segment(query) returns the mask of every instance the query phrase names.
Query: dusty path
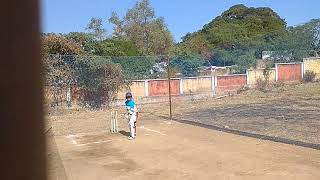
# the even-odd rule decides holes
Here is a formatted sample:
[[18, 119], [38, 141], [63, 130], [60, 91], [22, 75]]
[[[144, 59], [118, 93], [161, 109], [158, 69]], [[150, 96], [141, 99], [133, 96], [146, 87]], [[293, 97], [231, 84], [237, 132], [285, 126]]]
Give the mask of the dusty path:
[[207, 179], [224, 180], [228, 179], [237, 180], [271, 180], [275, 179], [288, 180], [316, 180], [320, 179], [320, 151], [289, 145], [282, 144], [229, 134], [175, 122], [169, 123], [166, 121], [144, 121], [139, 123], [138, 134], [138, 138], [134, 141], [128, 141], [123, 134], [112, 135], [104, 132], [85, 134], [80, 134], [73, 136], [59, 136], [55, 137], [67, 176], [69, 180], [86, 180], [90, 179], [95, 180], [115, 179], [119, 180], [128, 179], [137, 179], [142, 180], [153, 179], [165, 180], [172, 179]]

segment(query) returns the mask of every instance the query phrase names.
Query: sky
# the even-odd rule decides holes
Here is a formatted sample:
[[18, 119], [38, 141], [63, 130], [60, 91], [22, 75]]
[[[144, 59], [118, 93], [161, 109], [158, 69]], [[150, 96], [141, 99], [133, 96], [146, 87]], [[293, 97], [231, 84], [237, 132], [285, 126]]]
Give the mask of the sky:
[[[313, 19], [320, 18], [320, 13], [319, 9], [320, 5], [320, 0], [150, 0], [152, 6], [155, 10], [156, 16], [160, 16], [164, 17], [166, 24], [178, 43], [184, 35], [189, 32], [194, 32], [200, 29], [206, 24], [232, 6], [238, 4], [243, 4], [249, 7], [270, 7], [283, 18], [284, 18], [289, 26], [299, 25]], [[112, 32], [112, 25], [107, 22], [107, 20], [110, 16], [112, 11], [117, 12], [121, 17], [125, 15], [127, 9], [133, 7], [137, 0], [41, 0], [41, 11], [42, 31], [46, 32], [65, 33], [77, 31], [80, 32], [85, 31], [86, 26], [92, 17], [102, 18], [104, 21], [104, 26], [107, 30], [109, 36]]]

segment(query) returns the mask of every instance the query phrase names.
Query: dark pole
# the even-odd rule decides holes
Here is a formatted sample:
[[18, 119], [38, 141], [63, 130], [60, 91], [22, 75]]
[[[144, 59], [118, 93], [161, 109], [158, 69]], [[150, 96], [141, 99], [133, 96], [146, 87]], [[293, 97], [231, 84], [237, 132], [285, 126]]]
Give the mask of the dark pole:
[[0, 158], [0, 169], [1, 179], [6, 180], [47, 180], [47, 175], [46, 158], [45, 125], [42, 100], [43, 99], [42, 88], [42, 69], [40, 51], [39, 0], [29, 0], [25, 1], [13, 0], [5, 0], [1, 1], [0, 12], [0, 17], [3, 17], [1, 23], [4, 28], [0, 28], [0, 50], [1, 54], [0, 77], [1, 86], [0, 91], [1, 96], [0, 115], [0, 125], [1, 129], [0, 134], [1, 149]]
[[171, 79], [170, 64], [170, 59], [169, 57], [165, 57], [167, 58], [167, 64], [168, 80], [168, 89], [169, 93], [168, 91], [169, 97], [169, 119], [172, 120], [172, 105], [171, 90]]

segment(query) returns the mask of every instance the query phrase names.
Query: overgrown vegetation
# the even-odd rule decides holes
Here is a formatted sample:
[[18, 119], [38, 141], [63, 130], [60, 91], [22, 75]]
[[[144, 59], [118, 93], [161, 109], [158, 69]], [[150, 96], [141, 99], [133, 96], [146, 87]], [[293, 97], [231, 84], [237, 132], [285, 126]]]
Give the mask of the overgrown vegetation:
[[76, 67], [75, 76], [77, 84], [77, 87], [79, 87], [81, 92], [84, 95], [81, 100], [83, 106], [98, 108], [104, 105], [108, 105], [116, 97], [116, 93], [125, 85], [125, 77], [123, 73], [120, 65], [112, 63], [111, 60], [107, 60], [104, 58], [97, 58], [97, 56], [94, 60], [88, 60], [87, 57], [78, 57], [76, 63]]
[[303, 77], [303, 82], [311, 82], [315, 81], [316, 75], [316, 73], [312, 71], [306, 71]]
[[98, 57], [94, 57], [94, 59], [89, 59], [93, 57], [83, 56], [67, 56], [51, 55], [46, 57], [44, 62], [46, 83], [45, 86], [47, 88], [48, 92], [47, 96], [53, 95], [53, 101], [55, 104], [57, 100], [56, 96], [64, 96], [67, 88], [73, 88], [76, 94], [81, 94], [79, 101], [81, 106], [92, 108], [99, 108], [104, 105], [108, 105], [115, 97], [117, 91], [126, 85], [125, 79], [126, 79], [121, 67], [119, 64], [112, 63], [110, 59]]
[[269, 67], [265, 67], [267, 68], [263, 69], [263, 78], [261, 78], [261, 77], [257, 79], [256, 85], [256, 89], [260, 90], [258, 91], [267, 92], [270, 88], [271, 84], [270, 83], [270, 79], [271, 71]]

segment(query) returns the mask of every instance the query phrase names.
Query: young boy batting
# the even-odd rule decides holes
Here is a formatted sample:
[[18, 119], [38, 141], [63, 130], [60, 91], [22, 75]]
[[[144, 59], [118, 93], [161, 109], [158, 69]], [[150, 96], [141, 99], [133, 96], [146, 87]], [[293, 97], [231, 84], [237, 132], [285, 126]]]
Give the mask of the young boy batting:
[[127, 94], [126, 92], [126, 100], [125, 104], [128, 114], [128, 120], [130, 135], [128, 138], [130, 140], [131, 140], [135, 139], [136, 135], [136, 123], [138, 116], [138, 111], [135, 102], [133, 100], [132, 95], [129, 91]]

